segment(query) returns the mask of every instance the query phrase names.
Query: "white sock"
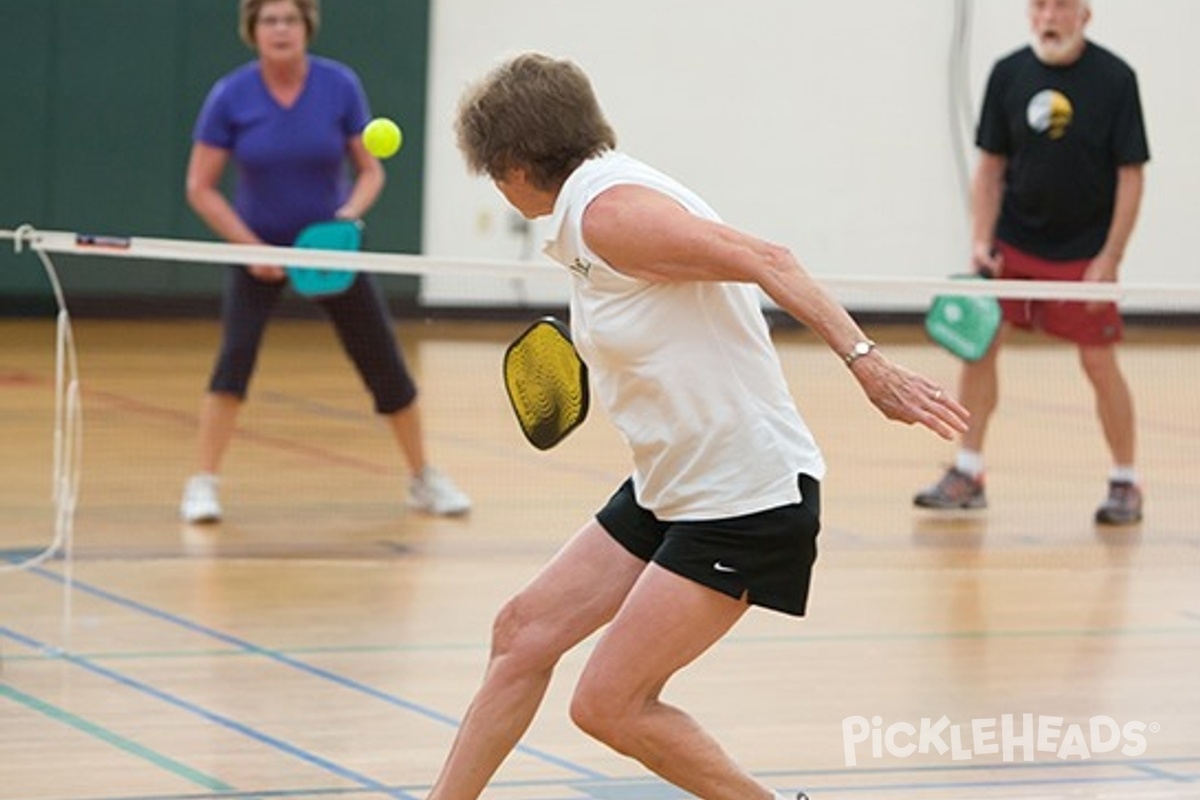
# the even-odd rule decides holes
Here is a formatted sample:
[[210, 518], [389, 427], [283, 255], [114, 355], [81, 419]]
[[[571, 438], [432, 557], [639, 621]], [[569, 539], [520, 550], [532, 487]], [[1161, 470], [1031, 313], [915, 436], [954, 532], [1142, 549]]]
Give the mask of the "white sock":
[[1134, 465], [1116, 465], [1111, 470], [1109, 476], [1110, 481], [1124, 483], [1128, 483], [1137, 484], [1137, 473]]
[[984, 459], [981, 452], [964, 449], [960, 449], [956, 455], [955, 466], [957, 470], [977, 479], [984, 473]]

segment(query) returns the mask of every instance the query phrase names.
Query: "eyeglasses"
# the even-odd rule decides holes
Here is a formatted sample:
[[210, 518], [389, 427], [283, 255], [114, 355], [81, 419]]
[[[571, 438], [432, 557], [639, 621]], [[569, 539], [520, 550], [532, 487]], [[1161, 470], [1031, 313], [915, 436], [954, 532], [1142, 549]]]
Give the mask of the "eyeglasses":
[[270, 15], [258, 17], [256, 21], [257, 25], [269, 28], [279, 26], [287, 28], [295, 27], [303, 24], [303, 18], [297, 14], [289, 14], [291, 15], [275, 16]]

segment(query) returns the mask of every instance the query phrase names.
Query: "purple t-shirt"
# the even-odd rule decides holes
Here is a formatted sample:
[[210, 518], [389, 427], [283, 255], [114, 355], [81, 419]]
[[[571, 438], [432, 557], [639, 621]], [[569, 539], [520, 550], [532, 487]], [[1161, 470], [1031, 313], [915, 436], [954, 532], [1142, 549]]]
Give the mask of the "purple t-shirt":
[[293, 107], [283, 108], [267, 91], [257, 61], [241, 66], [215, 83], [201, 110], [193, 132], [194, 141], [230, 151], [237, 178], [233, 201], [234, 209], [257, 235], [270, 244], [289, 245], [307, 224], [330, 219], [349, 195], [351, 183], [347, 154], [347, 139], [360, 133], [370, 117], [367, 100], [359, 79], [350, 68], [329, 59], [310, 55], [306, 83]]

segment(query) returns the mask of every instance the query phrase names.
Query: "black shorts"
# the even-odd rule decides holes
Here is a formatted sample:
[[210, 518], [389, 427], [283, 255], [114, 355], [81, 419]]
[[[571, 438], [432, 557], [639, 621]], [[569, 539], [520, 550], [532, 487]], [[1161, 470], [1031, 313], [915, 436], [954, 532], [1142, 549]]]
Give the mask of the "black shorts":
[[615, 540], [636, 557], [735, 598], [745, 597], [749, 603], [800, 617], [805, 613], [813, 566], [817, 555], [816, 538], [820, 528], [819, 482], [803, 473], [798, 479], [802, 502], [742, 516], [704, 521], [662, 521], [637, 503], [631, 480], [627, 480], [596, 515], [596, 519]]

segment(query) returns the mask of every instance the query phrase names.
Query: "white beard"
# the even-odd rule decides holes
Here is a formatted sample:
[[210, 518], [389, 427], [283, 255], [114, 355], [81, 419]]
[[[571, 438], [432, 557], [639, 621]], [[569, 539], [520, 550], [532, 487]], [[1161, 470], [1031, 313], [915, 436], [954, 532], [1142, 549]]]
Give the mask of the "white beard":
[[1035, 34], [1031, 39], [1031, 44], [1037, 58], [1044, 64], [1055, 66], [1065, 65], [1077, 59], [1083, 48], [1084, 42], [1084, 36], [1081, 31], [1069, 37], [1060, 37], [1056, 40], [1049, 40], [1043, 39]]

